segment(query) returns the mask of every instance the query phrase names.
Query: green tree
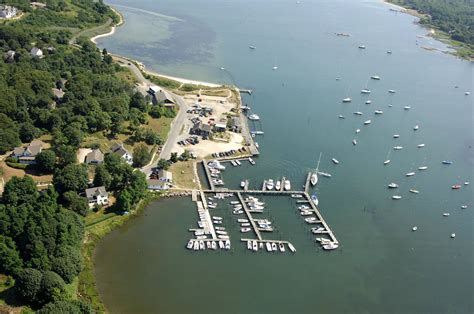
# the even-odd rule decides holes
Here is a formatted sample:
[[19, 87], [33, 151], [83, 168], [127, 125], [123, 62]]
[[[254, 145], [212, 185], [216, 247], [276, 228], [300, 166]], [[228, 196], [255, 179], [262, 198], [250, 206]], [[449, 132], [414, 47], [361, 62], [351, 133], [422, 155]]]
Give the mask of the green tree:
[[4, 203], [12, 205], [17, 206], [24, 203], [33, 202], [38, 195], [36, 184], [30, 176], [26, 176], [22, 178], [16, 177], [12, 177], [11, 180], [6, 183], [2, 197]]
[[63, 194], [63, 205], [68, 209], [82, 216], [86, 216], [89, 211], [89, 209], [88, 202], [86, 198], [79, 195], [74, 191], [68, 191]]
[[13, 240], [9, 237], [4, 236], [0, 235], [0, 272], [9, 275], [14, 275], [18, 274], [22, 267], [23, 262], [20, 257], [15, 244]]
[[13, 120], [4, 114], [0, 112], [0, 153], [4, 153], [7, 151], [12, 149], [17, 146], [21, 143], [17, 127]]
[[130, 107], [132, 108], [136, 108], [143, 112], [147, 111], [146, 110], [146, 102], [145, 98], [141, 93], [137, 91], [132, 96], [130, 100]]
[[37, 295], [37, 301], [41, 304], [46, 304], [52, 302], [63, 300], [67, 299], [66, 290], [66, 286], [64, 280], [56, 273], [52, 271], [44, 271], [41, 281], [41, 287], [39, 292]]
[[125, 212], [127, 212], [131, 211], [132, 207], [132, 196], [128, 189], [124, 189], [120, 194], [117, 200], [117, 204], [116, 206], [121, 210]]
[[60, 313], [81, 314], [90, 314], [94, 313], [92, 307], [88, 304], [78, 300], [70, 300], [66, 301], [60, 301], [49, 303], [42, 308], [36, 313], [41, 314], [56, 314]]
[[40, 293], [41, 289], [42, 273], [38, 270], [30, 268], [27, 268], [20, 271], [16, 279], [15, 284], [15, 289], [19, 296], [23, 299], [29, 303], [36, 303], [38, 295]]
[[146, 165], [150, 160], [151, 156], [146, 145], [142, 143], [138, 143], [140, 144], [136, 145], [133, 151], [133, 162], [134, 166], [138, 167], [142, 167]]
[[64, 193], [68, 191], [83, 192], [86, 188], [88, 184], [88, 178], [87, 167], [82, 164], [70, 164], [62, 169], [58, 170], [55, 174], [53, 178], [53, 184], [56, 189], [59, 193]]
[[168, 161], [164, 159], [160, 159], [157, 164], [157, 168], [161, 169], [168, 170], [170, 165]]
[[36, 162], [36, 167], [41, 171], [44, 173], [51, 173], [54, 171], [55, 167], [56, 159], [56, 155], [54, 151], [50, 150], [44, 150], [37, 155], [35, 160]]
[[177, 152], [173, 152], [172, 154], [171, 152], [170, 161], [170, 162], [175, 163], [178, 161], [178, 156]]
[[79, 248], [71, 246], [61, 246], [56, 253], [54, 259], [53, 257], [52, 270], [62, 277], [66, 283], [71, 283], [74, 279], [80, 272], [83, 266], [83, 261], [81, 253]]
[[77, 162], [76, 148], [71, 146], [65, 145], [61, 145], [57, 147], [56, 148], [56, 152], [58, 159], [58, 166], [60, 167], [64, 167], [70, 164], [73, 164]]
[[19, 135], [22, 142], [27, 143], [32, 141], [36, 138], [40, 136], [41, 133], [40, 130], [28, 122], [25, 122], [21, 124], [19, 132]]
[[94, 180], [93, 182], [94, 186], [104, 186], [107, 191], [110, 187], [112, 182], [112, 176], [108, 171], [105, 165], [100, 165], [96, 167], [95, 171]]

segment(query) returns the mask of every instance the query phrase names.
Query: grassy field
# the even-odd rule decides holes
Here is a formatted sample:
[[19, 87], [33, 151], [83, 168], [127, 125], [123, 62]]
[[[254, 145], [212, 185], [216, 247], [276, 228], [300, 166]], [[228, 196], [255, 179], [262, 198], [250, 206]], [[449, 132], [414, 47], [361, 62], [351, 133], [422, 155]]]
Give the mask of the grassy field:
[[173, 173], [173, 183], [176, 188], [187, 189], [197, 189], [199, 185], [195, 181], [193, 167], [193, 161], [187, 161], [185, 162], [179, 162], [172, 164], [169, 170]]
[[127, 82], [132, 85], [134, 85], [138, 83], [138, 81], [135, 76], [136, 75], [133, 75], [129, 68], [123, 67], [122, 66], [120, 72], [117, 72], [116, 75], [119, 78]]
[[173, 120], [173, 118], [162, 117], [158, 119], [152, 118], [150, 117], [148, 121], [147, 127], [151, 128], [154, 131], [158, 133], [164, 141], [167, 137], [171, 127], [171, 124]]

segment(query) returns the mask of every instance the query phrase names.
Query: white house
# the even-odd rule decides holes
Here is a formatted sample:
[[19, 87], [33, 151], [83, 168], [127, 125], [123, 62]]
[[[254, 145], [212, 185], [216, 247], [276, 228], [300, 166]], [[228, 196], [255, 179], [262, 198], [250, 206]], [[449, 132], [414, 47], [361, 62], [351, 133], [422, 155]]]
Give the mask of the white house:
[[30, 52], [31, 56], [35, 58], [42, 58], [43, 56], [43, 51], [40, 49], [36, 47], [33, 47]]
[[122, 143], [115, 143], [111, 148], [111, 152], [118, 155], [123, 159], [129, 164], [131, 165], [133, 162], [133, 155], [124, 147]]
[[13, 17], [17, 15], [17, 9], [14, 7], [6, 5], [0, 5], [0, 18], [3, 18], [8, 19]]
[[107, 205], [109, 202], [109, 196], [104, 186], [99, 186], [101, 187], [96, 187], [87, 189], [85, 190], [87, 201], [88, 199], [89, 207], [93, 208], [96, 205]]
[[148, 188], [149, 190], [158, 191], [167, 190], [169, 189], [169, 185], [165, 182], [157, 179], [149, 179], [148, 181], [147, 179]]
[[172, 173], [169, 171], [162, 169], [161, 168], [158, 172], [158, 180], [168, 183], [172, 183]]

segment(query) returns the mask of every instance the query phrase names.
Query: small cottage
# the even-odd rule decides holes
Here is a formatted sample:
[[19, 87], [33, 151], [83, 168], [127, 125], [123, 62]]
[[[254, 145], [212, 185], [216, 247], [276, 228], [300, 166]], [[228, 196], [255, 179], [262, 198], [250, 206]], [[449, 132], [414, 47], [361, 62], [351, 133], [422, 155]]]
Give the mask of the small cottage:
[[88, 164], [94, 164], [96, 165], [102, 163], [104, 160], [104, 155], [101, 151], [100, 149], [94, 149], [94, 150], [87, 154], [85, 159], [85, 163]]
[[115, 143], [111, 148], [111, 153], [117, 154], [129, 164], [133, 164], [133, 155], [124, 147], [122, 143]]
[[30, 55], [34, 58], [42, 58], [43, 56], [43, 51], [40, 49], [36, 47], [33, 47], [30, 52]]

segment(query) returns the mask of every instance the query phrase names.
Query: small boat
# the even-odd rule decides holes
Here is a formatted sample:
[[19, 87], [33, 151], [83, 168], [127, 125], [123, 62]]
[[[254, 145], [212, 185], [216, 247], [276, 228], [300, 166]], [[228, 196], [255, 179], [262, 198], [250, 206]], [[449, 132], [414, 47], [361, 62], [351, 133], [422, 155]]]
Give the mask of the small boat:
[[388, 49], [387, 54], [392, 54], [392, 52], [393, 51], [389, 50]]
[[454, 185], [450, 188], [455, 189], [460, 189], [461, 187], [461, 185]]
[[353, 145], [357, 145], [357, 143], [356, 139], [353, 139], [352, 141]]
[[356, 135], [358, 132], [359, 134], [361, 130], [360, 129], [356, 129]]
[[393, 104], [389, 104], [388, 107], [391, 107], [389, 108], [393, 107]]
[[390, 159], [386, 159], [388, 160], [385, 160], [383, 164], [385, 165], [389, 164], [391, 160]]
[[241, 223], [241, 226], [244, 227], [249, 227], [252, 225], [249, 223]]
[[393, 183], [388, 184], [388, 188], [395, 189], [393, 188], [397, 188], [400, 186], [398, 184], [391, 182]]
[[331, 243], [325, 244], [323, 245], [323, 249], [326, 250], [333, 250], [338, 248], [338, 244], [333, 242], [329, 242]]
[[247, 223], [250, 221], [247, 219], [238, 219], [237, 221], [240, 223]]
[[220, 221], [224, 220], [223, 219], [223, 218], [218, 216], [212, 216], [212, 219]]
[[220, 67], [220, 70], [225, 70], [225, 68], [224, 67]]
[[465, 93], [466, 97], [468, 95], [470, 95], [470, 93], [471, 92], [467, 91]]
[[203, 240], [200, 240], [199, 243], [199, 249], [201, 250], [205, 250], [205, 245]]
[[285, 252], [285, 247], [283, 243], [279, 243], [279, 246], [280, 252]]
[[199, 242], [198, 241], [194, 241], [193, 246], [193, 250], [199, 250]]
[[225, 248], [226, 250], [230, 250], [231, 246], [231, 244], [230, 240], [227, 239], [225, 242]]
[[366, 89], [362, 89], [361, 92], [363, 94], [369, 94], [372, 92], [370, 90]]
[[443, 159], [442, 164], [449, 165], [453, 164], [453, 162], [451, 161], [444, 160]]
[[408, 191], [415, 194], [419, 194], [419, 191], [415, 189], [411, 189]]
[[366, 49], [366, 46], [364, 45], [359, 45], [358, 48], [361, 49]]
[[224, 249], [225, 247], [225, 245], [223, 240], [219, 240], [218, 244], [219, 242], [219, 247], [220, 249]]
[[392, 94], [396, 93], [396, 91], [392, 89], [388, 91], [388, 92]]
[[461, 209], [467, 209], [468, 206], [467, 205], [463, 205], [462, 204]]
[[257, 241], [253, 241], [252, 243], [252, 247], [253, 251], [256, 251], [254, 252], [258, 251], [258, 245]]
[[345, 119], [346, 118], [342, 115], [338, 115], [340, 116], [337, 118], [341, 119]]
[[248, 250], [251, 250], [252, 248], [252, 242], [251, 241], [247, 241], [247, 246]]
[[363, 113], [359, 111], [357, 111], [352, 114], [356, 115], [360, 115], [359, 116], [363, 115]]
[[305, 218], [305, 221], [310, 224], [313, 224], [317, 222], [317, 219], [314, 217], [307, 217], [309, 218]]
[[225, 235], [227, 235], [227, 232], [225, 231], [220, 230], [216, 230], [216, 234]]
[[187, 244], [187, 249], [192, 249], [194, 244], [193, 242], [195, 242], [193, 240], [189, 240]]
[[216, 230], [225, 231], [225, 227], [216, 226], [215, 228]]
[[392, 199], [397, 200], [403, 199], [402, 198], [402, 196], [398, 195], [394, 195], [393, 194]]
[[451, 238], [455, 238], [456, 234], [454, 233], [452, 233], [451, 236]]
[[287, 191], [291, 189], [291, 184], [290, 180], [284, 180], [284, 189]]
[[253, 121], [257, 121], [261, 119], [260, 118], [257, 114], [252, 114], [248, 116], [248, 119]]
[[274, 186], [274, 182], [273, 179], [269, 179], [267, 182], [266, 186], [267, 190], [273, 190]]
[[316, 228], [312, 228], [311, 230], [313, 234], [318, 234], [323, 233], [326, 229], [323, 227], [320, 227]]
[[267, 242], [265, 243], [267, 251], [270, 252], [272, 251], [272, 247], [270, 242]]
[[383, 111], [382, 110], [376, 110], [373, 112], [377, 115], [379, 115], [383, 114]]
[[277, 245], [276, 243], [271, 243], [272, 247], [273, 252], [274, 251], [277, 251], [278, 250]]
[[318, 206], [319, 202], [318, 198], [316, 194], [317, 193], [313, 193], [311, 196], [311, 199], [316, 206]]
[[443, 213], [443, 216], [446, 217], [450, 216], [450, 213]]
[[249, 156], [248, 160], [250, 164], [255, 165], [255, 161], [250, 157]]
[[213, 220], [213, 223], [216, 224], [222, 224], [222, 221], [218, 220]]
[[332, 177], [332, 175], [328, 173], [323, 172], [319, 172], [319, 175], [320, 173], [323, 177], [330, 178]]
[[304, 210], [305, 211], [301, 211], [300, 214], [302, 216], [309, 216], [313, 214], [313, 213], [312, 211]]
[[409, 106], [404, 106], [404, 110], [409, 110], [412, 108]]
[[376, 75], [374, 75], [370, 77], [372, 78], [370, 79], [376, 80], [380, 80], [380, 76]]
[[422, 171], [424, 170], [427, 170], [429, 168], [426, 166], [421, 166], [417, 169]]
[[418, 144], [417, 146], [418, 148], [422, 148], [425, 147], [425, 144]]
[[369, 125], [371, 122], [371, 120], [366, 120], [364, 123], [364, 125]]
[[464, 184], [465, 185], [469, 185], [469, 181], [465, 181]]
[[217, 249], [217, 245], [215, 241], [212, 241], [211, 243], [211, 247], [214, 251], [215, 250]]
[[271, 69], [273, 70], [277, 70], [278, 68], [279, 67], [275, 66]]
[[279, 180], [277, 180], [275, 185], [275, 189], [278, 191], [282, 190], [281, 189], [281, 181]]
[[[238, 160], [235, 160], [236, 165], [240, 166], [241, 164], [242, 163]], [[257, 143], [256, 142], [256, 144], [257, 144]]]
[[245, 233], [251, 231], [251, 228], [245, 227], [244, 227], [239, 230], [243, 233]]
[[415, 125], [413, 129], [415, 131], [419, 129], [419, 125]]
[[392, 148], [395, 150], [401, 150], [404, 148], [401, 146], [396, 146]]
[[353, 100], [349, 97], [345, 98], [341, 101], [344, 103], [348, 103], [352, 101]]
[[332, 158], [332, 162], [335, 164], [339, 164], [339, 162], [336, 158]]
[[252, 45], [250, 45], [249, 48], [253, 50], [257, 48], [256, 47]]
[[366, 105], [367, 103], [367, 105], [372, 103], [372, 101], [371, 100], [367, 100], [365, 103]]
[[209, 208], [213, 209], [217, 208], [217, 205], [213, 204], [209, 204], [208, 207]]
[[231, 201], [230, 204], [233, 205], [240, 205], [240, 201]]
[[395, 134], [394, 133], [393, 138], [398, 138], [401, 136], [399, 134]]
[[291, 252], [295, 253], [296, 251], [295, 247], [290, 243], [288, 243], [288, 246]]
[[412, 229], [412, 231], [417, 231], [418, 227], [416, 226], [415, 225]]
[[410, 177], [415, 175], [415, 172], [410, 172], [405, 174], [407, 175], [405, 176]]
[[291, 194], [291, 197], [294, 198], [301, 198], [304, 197], [300, 194]]
[[340, 77], [336, 77], [336, 81], [338, 81], [342, 79]]

